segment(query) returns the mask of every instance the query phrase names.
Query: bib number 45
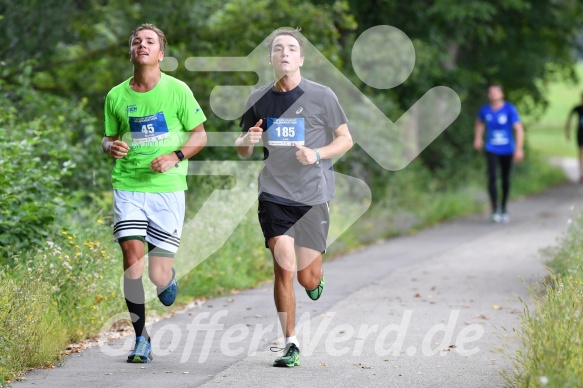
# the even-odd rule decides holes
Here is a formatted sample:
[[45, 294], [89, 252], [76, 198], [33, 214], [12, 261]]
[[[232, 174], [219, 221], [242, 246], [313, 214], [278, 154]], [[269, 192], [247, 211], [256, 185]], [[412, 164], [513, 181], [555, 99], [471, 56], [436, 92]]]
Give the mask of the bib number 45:
[[145, 135], [150, 135], [154, 133], [155, 132], [155, 128], [153, 124], [148, 124], [146, 125], [142, 125], [141, 132]]

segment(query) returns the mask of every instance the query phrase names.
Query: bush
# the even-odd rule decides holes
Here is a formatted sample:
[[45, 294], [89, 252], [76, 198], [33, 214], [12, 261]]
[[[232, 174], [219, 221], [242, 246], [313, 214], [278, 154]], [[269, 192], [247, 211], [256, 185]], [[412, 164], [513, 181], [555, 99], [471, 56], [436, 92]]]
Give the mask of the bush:
[[120, 280], [122, 268], [118, 247], [112, 242], [111, 225], [99, 218], [99, 212], [93, 206], [78, 211], [75, 217], [65, 216], [61, 219], [68, 225], [67, 230], [51, 228], [45, 242], [36, 248], [22, 251], [17, 255], [11, 257], [10, 264], [0, 268], [0, 378], [10, 378], [27, 368], [53, 364], [64, 351], [68, 342], [77, 342], [96, 335], [111, 316], [125, 310], [123, 296], [120, 291]]
[[547, 251], [551, 258], [550, 264], [551, 272], [549, 278], [533, 287], [531, 295], [534, 300], [534, 309], [525, 304], [519, 337], [523, 345], [513, 358], [516, 369], [512, 375], [507, 375], [506, 379], [512, 386], [521, 387], [542, 386], [563, 387], [580, 386], [583, 379], [583, 353], [581, 349], [583, 342], [583, 323], [581, 316], [583, 309], [583, 241], [582, 237], [583, 227], [583, 213], [571, 225], [567, 234], [556, 247]]
[[52, 294], [50, 285], [34, 276], [26, 276], [19, 280], [2, 278], [0, 289], [0, 347], [0, 382], [7, 378], [14, 377], [13, 373], [27, 368], [53, 364], [67, 344], [67, 335], [63, 327], [63, 319], [59, 316], [56, 306], [51, 303]]
[[[51, 226], [68, 208], [79, 207], [79, 198], [94, 199], [95, 193], [110, 187], [110, 161], [102, 154], [100, 146], [101, 135], [96, 133], [94, 126], [95, 119], [86, 110], [87, 100], [73, 101], [61, 97], [42, 95], [30, 88], [3, 85], [1, 81], [0, 103], [3, 108], [0, 113], [0, 247], [4, 257], [20, 250], [34, 247], [46, 237]], [[6, 259], [0, 259], [0, 264]]]
[[[51, 129], [44, 127], [43, 118], [20, 124], [15, 123], [14, 109], [0, 112], [0, 206], [2, 217], [0, 217], [0, 245], [9, 246], [15, 251], [26, 247], [48, 235], [48, 229], [65, 207], [60, 180], [69, 173], [71, 162], [61, 162], [57, 155], [58, 150], [52, 150], [52, 144], [46, 135], [50, 135]], [[9, 132], [6, 126], [11, 127]]]

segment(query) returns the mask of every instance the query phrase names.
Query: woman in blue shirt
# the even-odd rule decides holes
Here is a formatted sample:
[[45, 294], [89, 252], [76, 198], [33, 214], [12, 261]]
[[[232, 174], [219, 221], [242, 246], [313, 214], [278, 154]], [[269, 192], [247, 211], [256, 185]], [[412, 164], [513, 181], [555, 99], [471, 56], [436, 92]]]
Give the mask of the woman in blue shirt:
[[[488, 90], [489, 103], [482, 106], [479, 111], [475, 126], [474, 148], [478, 151], [484, 149], [486, 154], [488, 177], [488, 188], [492, 209], [492, 221], [508, 223], [510, 219], [507, 209], [507, 201], [510, 189], [510, 174], [513, 161], [520, 162], [524, 157], [523, 145], [524, 141], [524, 130], [518, 113], [514, 105], [504, 100], [504, 94], [501, 85], [491, 85]], [[502, 195], [500, 204], [498, 204], [497, 171], [500, 167], [502, 182]], [[484, 131], [487, 137], [484, 143]]]

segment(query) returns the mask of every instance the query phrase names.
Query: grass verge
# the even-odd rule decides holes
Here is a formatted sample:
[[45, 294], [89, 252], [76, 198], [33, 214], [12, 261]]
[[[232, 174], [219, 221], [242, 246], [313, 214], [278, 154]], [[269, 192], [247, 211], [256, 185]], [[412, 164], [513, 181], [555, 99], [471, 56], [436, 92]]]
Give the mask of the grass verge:
[[514, 355], [515, 372], [511, 375], [506, 376], [508, 383], [516, 387], [548, 386], [557, 387], [571, 387], [580, 386], [583, 381], [583, 353], [581, 349], [583, 342], [583, 321], [581, 317], [583, 309], [583, 213], [572, 223], [566, 235], [555, 248], [548, 250], [549, 258], [550, 276], [545, 280], [531, 289], [531, 295], [534, 302], [532, 309], [525, 305], [519, 337], [522, 343], [521, 349]]
[[92, 219], [91, 226], [80, 227], [79, 220], [68, 219], [70, 228], [53, 231], [50, 238], [37, 250], [23, 251], [12, 257], [6, 265], [0, 269], [0, 381], [10, 380], [29, 368], [52, 365], [57, 361], [71, 342], [77, 342], [95, 335], [114, 311], [120, 310], [123, 302], [116, 287], [121, 271], [116, 249], [111, 243], [111, 229], [103, 224], [102, 220], [90, 215], [91, 211], [85, 210], [83, 220]]

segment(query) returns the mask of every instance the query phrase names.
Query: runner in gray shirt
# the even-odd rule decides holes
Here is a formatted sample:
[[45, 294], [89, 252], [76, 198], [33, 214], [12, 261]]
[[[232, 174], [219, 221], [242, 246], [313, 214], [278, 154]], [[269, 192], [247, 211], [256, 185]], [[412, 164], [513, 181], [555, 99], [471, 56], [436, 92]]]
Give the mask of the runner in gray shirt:
[[235, 145], [239, 154], [245, 158], [253, 153], [254, 145], [262, 141], [264, 148], [264, 167], [259, 177], [259, 219], [266, 245], [271, 251], [274, 262], [274, 297], [281, 324], [286, 337], [284, 354], [275, 360], [274, 366], [289, 367], [299, 365], [299, 344], [295, 334], [295, 312], [296, 308], [293, 281], [297, 270], [298, 280], [312, 300], [318, 300], [325, 285], [322, 268], [322, 254], [325, 250], [329, 225], [328, 202], [335, 194], [334, 175], [331, 158], [343, 154], [352, 147], [352, 139], [347, 124], [347, 119], [335, 95], [330, 88], [302, 78], [300, 72], [303, 61], [303, 41], [298, 29], [277, 29], [269, 38], [270, 62], [274, 71], [275, 82], [268, 84], [250, 94], [241, 122], [242, 132]]

